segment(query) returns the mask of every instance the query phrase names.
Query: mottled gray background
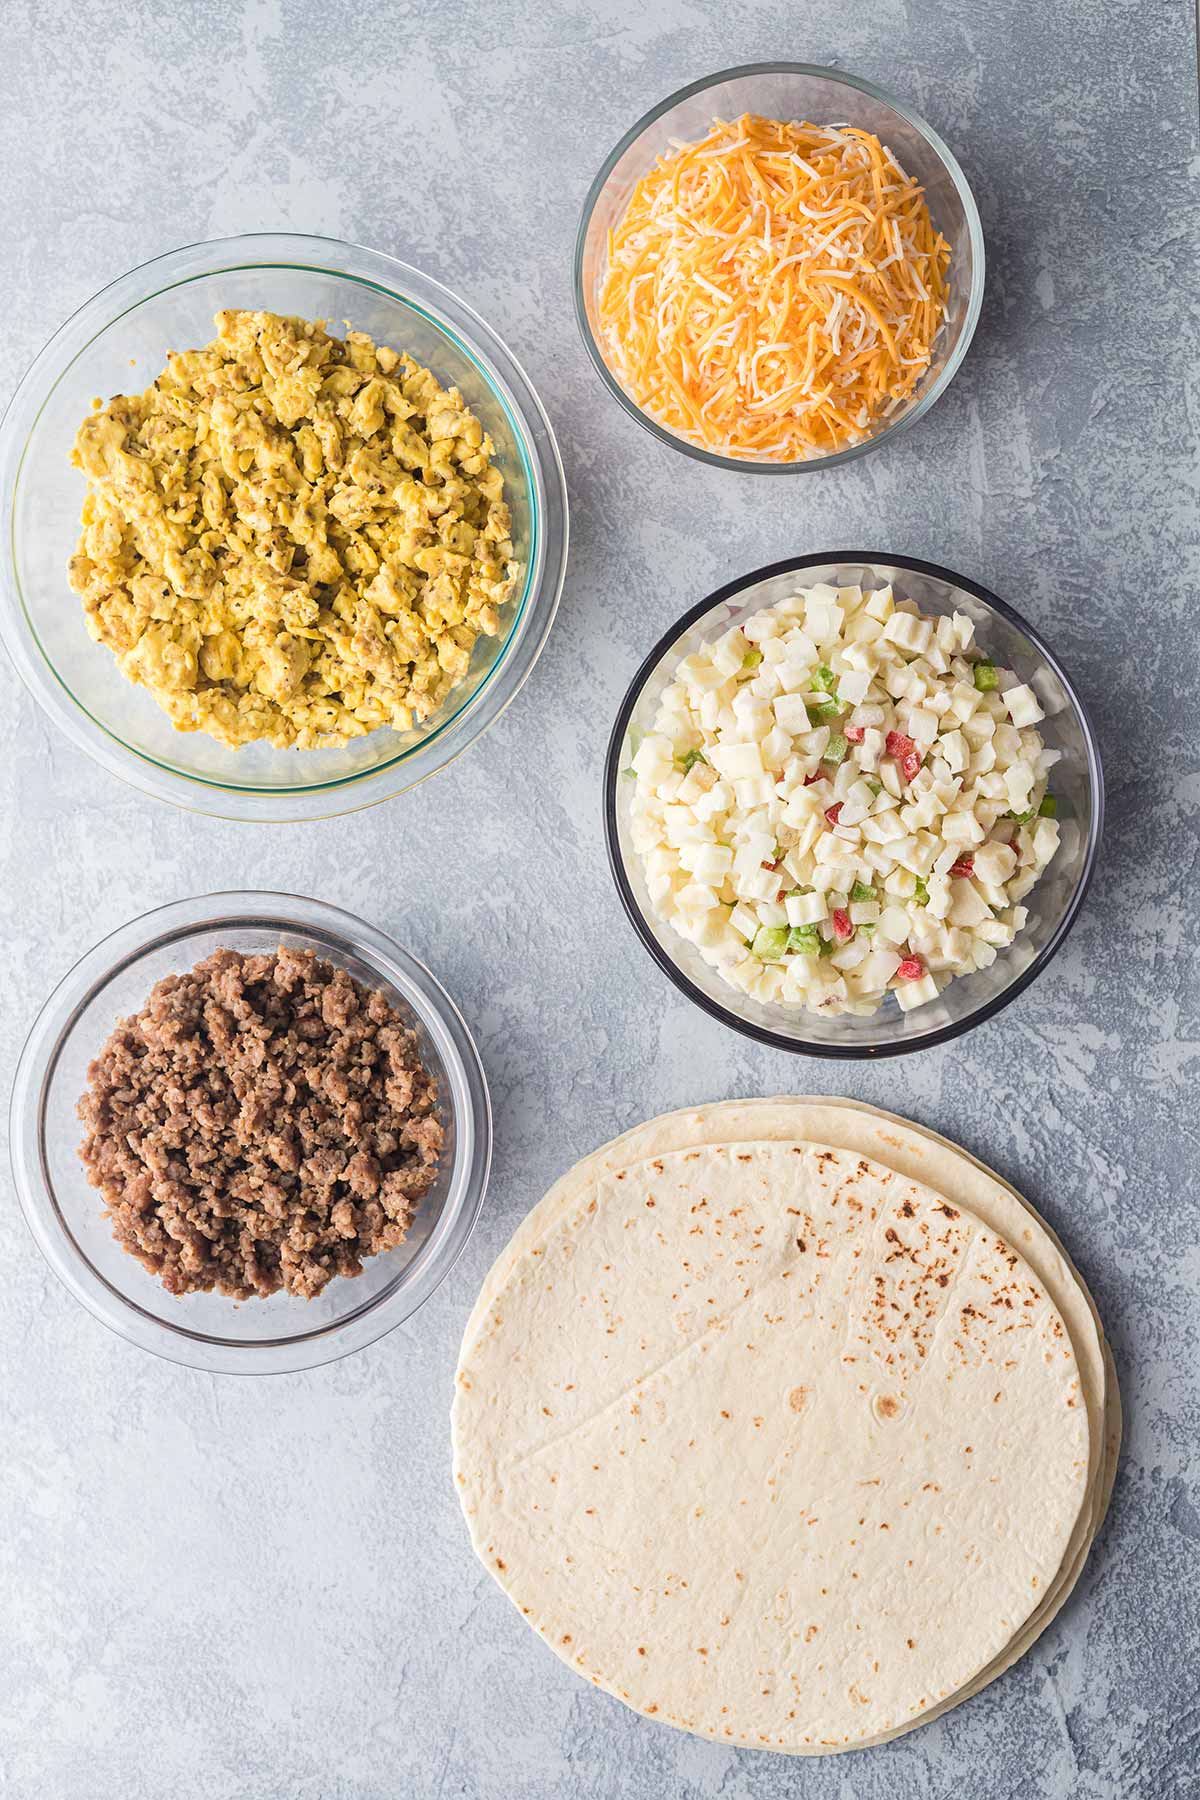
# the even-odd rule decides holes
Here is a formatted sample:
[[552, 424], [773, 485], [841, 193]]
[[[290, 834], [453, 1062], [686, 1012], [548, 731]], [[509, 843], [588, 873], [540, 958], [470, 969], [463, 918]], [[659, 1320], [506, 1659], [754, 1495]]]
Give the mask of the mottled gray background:
[[[3, 0], [0, 154], [9, 196], [0, 217], [0, 394], [72, 308], [126, 268], [188, 240], [270, 226], [334, 233], [402, 255], [463, 293], [509, 341], [541, 391], [560, 436], [574, 508], [572, 562], [556, 631], [518, 704], [451, 772], [386, 808], [314, 827], [244, 828], [191, 818], [139, 797], [80, 758], [0, 670], [5, 1062], [50, 986], [95, 938], [151, 905], [218, 885], [296, 888], [369, 915], [432, 963], [476, 1031], [497, 1103], [498, 1157], [483, 1220], [462, 1263], [421, 1315], [366, 1353], [311, 1375], [248, 1383], [158, 1363], [106, 1333], [44, 1271], [4, 1182], [0, 1298], [0, 1792], [33, 1800], [371, 1800], [552, 1795], [995, 1800], [1195, 1793], [1200, 1742], [1200, 1258], [1192, 1177], [1197, 1151], [1197, 522], [1196, 387], [1195, 82], [1191, 15], [1182, 0], [867, 0], [612, 0], [476, 0], [442, 6], [303, 0], [169, 6]], [[519, 1218], [567, 1163], [630, 1123], [682, 1103], [791, 1088], [850, 1093], [948, 1132], [1015, 1179], [1063, 1235], [1097, 1294], [1121, 1366], [1128, 1443], [1110, 1521], [1074, 1600], [1026, 1661], [983, 1696], [891, 1749], [807, 1764], [719, 1748], [643, 1721], [575, 1679], [535, 1638], [473, 1559], [449, 1482], [448, 1412], [456, 1344], [481, 1276]], [[953, 1046], [864, 1069], [796, 1060], [752, 1046], [687, 1008], [633, 940], [609, 888], [598, 821], [601, 754], [617, 700], [644, 649], [686, 605], [726, 578], [787, 553], [859, 542], [943, 561], [988, 583], [1036, 620], [1077, 678], [1101, 728], [1111, 803], [1105, 853], [1085, 912], [1054, 967], [1001, 1017]], [[980, 198], [991, 264], [981, 329], [951, 393], [911, 435], [850, 468], [787, 485], [705, 470], [654, 444], [606, 398], [584, 357], [570, 312], [569, 261], [578, 208], [596, 165], [634, 117], [681, 83], [730, 63], [778, 56], [842, 65], [906, 95], [955, 147]]]

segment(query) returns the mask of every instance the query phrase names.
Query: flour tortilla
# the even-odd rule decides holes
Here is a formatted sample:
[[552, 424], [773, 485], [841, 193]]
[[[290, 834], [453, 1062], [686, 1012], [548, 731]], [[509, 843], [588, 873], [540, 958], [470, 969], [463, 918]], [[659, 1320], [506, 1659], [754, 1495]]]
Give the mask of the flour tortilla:
[[1111, 1499], [1121, 1440], [1121, 1407], [1116, 1373], [1092, 1297], [1052, 1231], [996, 1173], [944, 1138], [880, 1109], [835, 1098], [784, 1097], [727, 1102], [677, 1111], [631, 1129], [574, 1166], [527, 1215], [487, 1276], [464, 1335], [464, 1352], [515, 1261], [536, 1242], [549, 1223], [584, 1188], [591, 1172], [613, 1170], [647, 1155], [727, 1139], [761, 1140], [776, 1137], [815, 1137], [868, 1155], [896, 1171], [922, 1180], [947, 1196], [956, 1194], [996, 1231], [1016, 1242], [1047, 1287], [1069, 1328], [1079, 1361], [1088, 1408], [1091, 1443], [1089, 1494], [1059, 1574], [1038, 1608], [1000, 1657], [961, 1693], [948, 1698], [921, 1718], [922, 1723], [968, 1698], [1018, 1660], [1059, 1612], [1078, 1580]]
[[746, 1141], [668, 1152], [593, 1177], [506, 1269], [498, 1299], [467, 1334], [455, 1411], [456, 1471], [478, 1551], [532, 1622], [564, 1658], [641, 1710], [718, 1739], [804, 1752], [850, 1747], [914, 1724], [996, 1663], [1057, 1577], [1089, 1500], [1088, 1415], [1071, 1333], [1033, 1269], [966, 1208], [851, 1151], [802, 1142]]

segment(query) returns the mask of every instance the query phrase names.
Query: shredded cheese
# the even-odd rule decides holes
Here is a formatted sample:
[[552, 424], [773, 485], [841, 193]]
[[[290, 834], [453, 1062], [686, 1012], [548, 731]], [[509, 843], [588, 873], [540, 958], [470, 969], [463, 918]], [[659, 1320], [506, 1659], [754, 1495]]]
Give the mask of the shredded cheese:
[[613, 372], [638, 406], [659, 424], [707, 450], [741, 459], [793, 461], [818, 458], [863, 440], [911, 394], [931, 362], [932, 348], [944, 317], [949, 246], [934, 227], [922, 191], [873, 134], [851, 127], [785, 123], [746, 114], [733, 124], [717, 121], [704, 140], [662, 157], [638, 185], [608, 244], [608, 264], [599, 304], [602, 345]]

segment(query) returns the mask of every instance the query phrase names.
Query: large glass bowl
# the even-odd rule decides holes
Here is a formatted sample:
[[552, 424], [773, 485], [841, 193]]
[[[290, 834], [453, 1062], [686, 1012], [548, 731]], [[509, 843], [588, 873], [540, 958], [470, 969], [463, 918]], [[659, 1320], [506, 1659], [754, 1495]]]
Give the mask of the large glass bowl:
[[[0, 427], [0, 490], [4, 538], [0, 627], [9, 654], [34, 697], [77, 746], [144, 791], [198, 811], [254, 820], [312, 818], [345, 812], [392, 797], [448, 764], [498, 717], [526, 680], [550, 630], [561, 590], [567, 550], [567, 501], [563, 473], [551, 425], [526, 375], [497, 336], [469, 307], [427, 276], [385, 255], [332, 240], [287, 234], [256, 234], [181, 248], [140, 267], [108, 286], [62, 326], [22, 379]], [[234, 750], [201, 733], [178, 733], [147, 691], [126, 681], [110, 652], [88, 638], [80, 599], [67, 584], [67, 564], [77, 541], [86, 480], [68, 461], [73, 439], [94, 398], [144, 389], [163, 368], [168, 351], [208, 344], [219, 308], [265, 309], [325, 321], [337, 333], [348, 323], [428, 366], [445, 386], [457, 385], [493, 440], [496, 466], [503, 472], [521, 573], [498, 637], [478, 639], [468, 673], [434, 716], [412, 732], [378, 730], [344, 747], [315, 751], [278, 750], [261, 743]]]
[[[691, 609], [652, 649], [631, 682], [614, 724], [604, 775], [604, 819], [610, 867], [627, 914], [647, 950], [677, 988], [704, 1011], [740, 1032], [777, 1049], [842, 1059], [879, 1057], [932, 1047], [995, 1015], [1043, 970], [1060, 947], [1082, 904], [1098, 853], [1103, 823], [1103, 773], [1091, 723], [1064, 670], [1032, 627], [990, 591], [935, 564], [852, 550], [787, 559], [729, 583]], [[989, 968], [952, 980], [937, 998], [906, 1014], [889, 997], [873, 1016], [822, 1016], [798, 1007], [763, 1003], [727, 985], [693, 945], [655, 915], [648, 896], [642, 861], [631, 843], [630, 816], [634, 781], [626, 774], [634, 741], [652, 730], [660, 698], [682, 658], [724, 633], [737, 621], [819, 582], [875, 588], [890, 583], [928, 615], [964, 612], [975, 625], [977, 645], [991, 657], [1033, 685], [1046, 715], [1038, 727], [1047, 747], [1062, 753], [1051, 777], [1061, 832], [1060, 849], [1023, 902], [1030, 914], [1026, 927]]]
[[[210, 894], [164, 906], [124, 926], [93, 948], [62, 980], [38, 1014], [18, 1062], [11, 1102], [11, 1156], [17, 1195], [33, 1237], [56, 1275], [93, 1315], [126, 1339], [175, 1362], [218, 1373], [278, 1373], [313, 1367], [364, 1347], [409, 1317], [446, 1277], [470, 1235], [482, 1204], [491, 1160], [491, 1118], [487, 1084], [473, 1041], [456, 1007], [428, 969], [380, 931], [340, 909], [291, 894], [238, 892]], [[418, 1037], [422, 1060], [437, 1080], [445, 1146], [440, 1169], [400, 1248], [365, 1259], [361, 1276], [334, 1279], [311, 1301], [281, 1293], [237, 1302], [216, 1292], [174, 1296], [113, 1239], [99, 1192], [88, 1183], [76, 1150], [83, 1132], [76, 1111], [91, 1062], [120, 1018], [139, 1012], [158, 978], [186, 971], [219, 947], [247, 953], [275, 950], [280, 944], [314, 951], [385, 995]]]
[[[602, 381], [623, 407], [657, 439], [708, 465], [742, 472], [788, 474], [830, 468], [866, 454], [914, 424], [943, 394], [964, 358], [978, 321], [984, 290], [984, 241], [978, 210], [964, 173], [947, 145], [909, 106], [862, 78], [802, 62], [741, 65], [697, 81], [668, 97], [633, 125], [605, 160], [585, 200], [575, 249], [574, 282], [577, 319], [586, 349]], [[908, 175], [922, 184], [933, 221], [951, 247], [946, 312], [929, 367], [909, 398], [863, 442], [824, 456], [800, 461], [724, 457], [694, 445], [649, 417], [619, 383], [604, 354], [598, 307], [607, 265], [608, 233], [616, 227], [638, 182], [674, 144], [702, 139], [717, 118], [733, 120], [747, 112], [785, 121], [857, 126], [875, 134], [894, 154]]]

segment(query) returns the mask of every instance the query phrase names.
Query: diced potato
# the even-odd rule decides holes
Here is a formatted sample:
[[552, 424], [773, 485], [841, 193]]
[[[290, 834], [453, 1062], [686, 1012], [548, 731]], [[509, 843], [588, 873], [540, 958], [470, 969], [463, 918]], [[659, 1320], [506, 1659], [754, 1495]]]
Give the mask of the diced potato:
[[818, 923], [828, 915], [828, 907], [825, 895], [817, 892], [789, 895], [784, 902], [788, 924], [792, 926], [799, 926]]
[[936, 978], [931, 974], [926, 974], [922, 979], [899, 982], [893, 990], [902, 1010], [907, 1012], [937, 997], [939, 990]]
[[[1053, 818], [1015, 827], [1000, 814], [1032, 812], [1053, 761], [1031, 723], [1024, 723], [1016, 675], [1000, 671], [1001, 691], [979, 692], [965, 655], [973, 634], [967, 618], [924, 620], [913, 603], [818, 588], [748, 619], [688, 660], [664, 693], [654, 729], [633, 758], [632, 842], [645, 864], [652, 904], [733, 984], [768, 1004], [806, 1005], [827, 1013], [868, 1013], [884, 999], [905, 948], [925, 966], [921, 979], [896, 984], [897, 1002], [907, 1010], [935, 996], [948, 978], [983, 966], [1011, 941], [1026, 910], [1017, 904], [1059, 845]], [[778, 963], [745, 951], [761, 928], [813, 926], [830, 939], [832, 908], [847, 909], [855, 935], [823, 959], [788, 952]], [[913, 739], [924, 757], [909, 779], [884, 741], [892, 730]], [[830, 705], [817, 663], [828, 664], [838, 691], [836, 723], [811, 726], [809, 707]], [[855, 882], [871, 883], [879, 899], [850, 901]], [[949, 872], [968, 853], [974, 858], [971, 876]], [[746, 667], [749, 648], [758, 646], [762, 658]]]
[[1014, 726], [1019, 727], [1032, 726], [1044, 718], [1044, 713], [1031, 687], [1021, 684], [1004, 690], [1003, 698]]

